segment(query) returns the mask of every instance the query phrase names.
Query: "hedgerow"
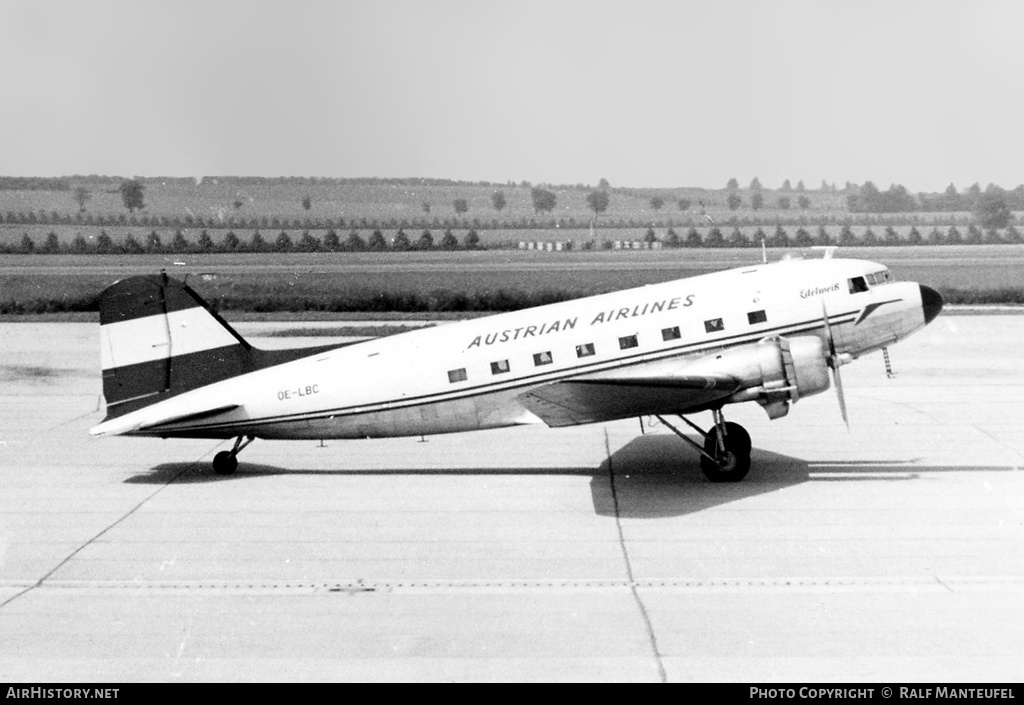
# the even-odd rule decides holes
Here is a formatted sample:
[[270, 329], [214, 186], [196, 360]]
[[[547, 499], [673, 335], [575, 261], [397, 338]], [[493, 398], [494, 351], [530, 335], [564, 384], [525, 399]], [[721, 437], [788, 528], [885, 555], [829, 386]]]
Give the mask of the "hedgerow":
[[[577, 298], [578, 294], [565, 290], [552, 289], [533, 291], [515, 289], [463, 292], [438, 289], [427, 293], [363, 290], [337, 296], [279, 295], [227, 295], [210, 300], [212, 307], [220, 311], [244, 311], [262, 313], [293, 312], [315, 312], [348, 313], [356, 312], [457, 313], [513, 311]], [[37, 298], [22, 300], [0, 300], [0, 314], [32, 314], [98, 311], [98, 295], [64, 298]], [[988, 304], [1024, 305], [1024, 288], [1004, 288], [969, 290], [957, 288], [939, 288], [946, 303], [955, 305]]]

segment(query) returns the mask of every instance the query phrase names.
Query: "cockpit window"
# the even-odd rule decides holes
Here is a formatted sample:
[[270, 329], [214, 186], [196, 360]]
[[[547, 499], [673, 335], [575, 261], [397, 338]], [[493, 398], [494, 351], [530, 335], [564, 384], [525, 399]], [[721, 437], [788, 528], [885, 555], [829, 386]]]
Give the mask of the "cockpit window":
[[854, 277], [849, 280], [849, 290], [851, 294], [868, 291], [868, 286], [864, 277]]
[[872, 286], [888, 283], [892, 281], [892, 276], [888, 270], [882, 270], [880, 271], [871, 273], [866, 276], [867, 283]]

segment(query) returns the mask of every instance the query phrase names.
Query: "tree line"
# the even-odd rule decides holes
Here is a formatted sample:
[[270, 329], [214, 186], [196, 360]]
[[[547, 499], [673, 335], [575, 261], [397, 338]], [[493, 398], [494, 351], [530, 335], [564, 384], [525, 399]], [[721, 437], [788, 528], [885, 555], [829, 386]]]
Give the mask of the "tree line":
[[69, 191], [71, 187], [70, 179], [64, 178], [30, 177], [18, 177], [0, 176], [0, 190], [37, 190], [60, 191]]
[[[682, 237], [671, 228], [661, 240], [664, 247], [700, 247], [713, 248], [760, 247], [762, 242], [772, 248], [841, 246], [845, 247], [965, 245], [1000, 244], [1024, 244], [1024, 235], [1014, 225], [1003, 229], [984, 229], [972, 224], [962, 231], [955, 225], [945, 229], [934, 227], [926, 232], [913, 225], [904, 238], [893, 226], [887, 226], [878, 233], [870, 226], [858, 237], [849, 225], [844, 225], [835, 236], [821, 225], [815, 231], [801, 226], [792, 233], [782, 226], [769, 230], [759, 227], [749, 238], [738, 228], [734, 228], [728, 233], [716, 226], [707, 229], [706, 234], [692, 227]], [[653, 229], [648, 229], [644, 240], [651, 242], [657, 239]], [[601, 246], [609, 247], [606, 240]]]
[[[153, 230], [140, 238], [130, 233], [116, 240], [103, 229], [98, 236], [87, 238], [79, 233], [69, 242], [63, 241], [52, 230], [40, 243], [25, 232], [19, 242], [0, 246], [1, 254], [183, 254], [325, 252], [444, 251], [511, 248], [519, 246], [511, 241], [483, 246], [477, 231], [470, 229], [459, 238], [451, 229], [444, 230], [437, 239], [429, 229], [411, 236], [402, 228], [389, 237], [379, 228], [365, 237], [359, 230], [352, 230], [344, 238], [333, 228], [320, 236], [308, 230], [296, 237], [284, 230], [270, 237], [255, 229], [245, 240], [232, 230], [216, 241], [206, 229], [193, 239], [179, 229], [168, 238]], [[1022, 232], [1014, 226], [984, 230], [973, 224], [963, 229], [957, 227], [920, 229], [914, 225], [904, 237], [891, 225], [877, 231], [870, 226], [858, 236], [848, 224], [834, 234], [821, 225], [817, 229], [802, 227], [790, 230], [780, 225], [772, 229], [759, 228], [748, 236], [739, 228], [690, 228], [681, 234], [671, 227], [660, 237], [652, 226], [639, 239], [668, 248], [737, 248], [766, 246], [776, 248], [827, 246], [847, 247], [1012, 244], [1024, 244]], [[615, 241], [590, 239], [579, 243], [564, 241], [569, 249], [615, 249]]]
[[78, 232], [70, 243], [63, 241], [52, 230], [40, 244], [25, 232], [17, 244], [0, 245], [0, 254], [152, 254], [164, 253], [179, 254], [248, 252], [253, 253], [390, 251], [471, 250], [480, 248], [480, 239], [476, 230], [468, 230], [460, 240], [451, 230], [445, 230], [437, 240], [429, 229], [412, 238], [400, 228], [390, 240], [379, 230], [375, 230], [365, 239], [359, 231], [353, 230], [343, 239], [336, 230], [331, 229], [321, 238], [307, 230], [295, 240], [290, 233], [282, 230], [276, 236], [266, 237], [258, 230], [254, 231], [247, 240], [242, 240], [233, 230], [216, 242], [207, 230], [203, 230], [196, 239], [189, 239], [182, 230], [176, 231], [167, 243], [155, 229], [140, 239], [129, 233], [123, 238], [116, 240], [103, 229], [97, 237], [88, 239]]
[[[178, 216], [163, 216], [141, 213], [95, 214], [80, 211], [76, 213], [62, 213], [55, 211], [13, 211], [0, 212], [0, 224], [47, 226], [120, 227], [226, 230], [277, 230], [281, 229], [300, 230], [348, 229], [417, 230], [428, 228], [432, 230], [530, 230], [587, 228], [594, 219], [571, 216], [548, 217], [526, 216], [514, 218], [446, 217], [376, 218], [357, 217], [353, 218], [228, 217], [223, 218], [194, 215]], [[852, 225], [967, 225], [972, 219], [971, 215], [962, 216], [956, 213], [941, 217], [930, 217], [912, 213], [864, 214], [857, 218], [834, 214], [812, 214], [790, 211], [785, 215], [777, 211], [770, 218], [770, 225], [797, 226], [840, 225], [847, 221]], [[620, 229], [685, 227], [706, 219], [697, 212], [677, 215], [646, 217], [603, 217], [595, 223], [602, 229]], [[765, 218], [734, 215], [722, 220], [720, 224], [728, 227], [765, 225]], [[689, 199], [679, 199], [685, 203], [679, 210], [689, 211]], [[607, 208], [598, 202], [598, 215], [603, 214]]]
[[961, 194], [952, 183], [942, 194], [911, 194], [905, 187], [895, 184], [885, 191], [881, 191], [871, 182], [866, 182], [857, 192], [847, 195], [847, 209], [852, 213], [972, 212], [982, 227], [1004, 228], [1012, 219], [1012, 211], [1024, 210], [1024, 184], [1012, 190], [1005, 190], [991, 183], [983, 192], [978, 184], [974, 184]]

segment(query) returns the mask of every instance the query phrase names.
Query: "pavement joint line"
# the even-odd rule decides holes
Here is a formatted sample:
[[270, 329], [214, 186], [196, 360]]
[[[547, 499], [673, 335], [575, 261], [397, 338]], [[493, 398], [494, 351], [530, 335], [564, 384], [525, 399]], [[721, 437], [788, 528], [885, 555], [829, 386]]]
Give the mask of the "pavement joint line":
[[658, 645], [657, 640], [650, 617], [637, 589], [636, 582], [624, 536], [619, 502], [615, 480], [615, 474], [607, 428], [603, 429], [610, 487], [613, 502], [616, 527], [627, 573], [630, 591], [638, 607], [645, 627], [655, 660], [659, 677], [661, 683], [667, 683], [667, 672]]
[[976, 424], [971, 424], [972, 427], [996, 443], [1022, 459], [1024, 459], [1024, 454], [991, 434], [983, 427]]
[[99, 411], [99, 403], [97, 403], [97, 409], [85, 413], [70, 419], [68, 419], [52, 426], [47, 429], [48, 431], [52, 431], [79, 421], [95, 414]]
[[30, 580], [0, 580], [0, 588], [41, 588], [49, 590], [235, 591], [258, 590], [280, 591], [368, 593], [398, 590], [451, 590], [455, 591], [560, 589], [591, 590], [611, 589], [616, 590], [657, 589], [691, 590], [726, 589], [746, 591], [797, 591], [809, 588], [862, 588], [867, 591], [886, 588], [935, 589], [953, 593], [976, 587], [1001, 586], [1024, 590], [1024, 576], [934, 576], [872, 577], [737, 579], [663, 579], [623, 580], [594, 579], [494, 580], [334, 580], [290, 581], [268, 580], [156, 580], [49, 580], [42, 585]]
[[[78, 554], [110, 531], [136, 512], [145, 504], [184, 474], [191, 466], [186, 464], [183, 469], [140, 501], [121, 516], [76, 548], [61, 560], [52, 568], [37, 580], [8, 598], [0, 602], [0, 610], [26, 594], [43, 586], [54, 574], [68, 563]], [[207, 456], [208, 452], [201, 457]]]
[[918, 408], [912, 404], [898, 399], [894, 399], [876, 396], [868, 393], [861, 393], [852, 395], [861, 399], [878, 403], [889, 403], [895, 406], [904, 408], [925, 418], [933, 421], [935, 420], [930, 413]]

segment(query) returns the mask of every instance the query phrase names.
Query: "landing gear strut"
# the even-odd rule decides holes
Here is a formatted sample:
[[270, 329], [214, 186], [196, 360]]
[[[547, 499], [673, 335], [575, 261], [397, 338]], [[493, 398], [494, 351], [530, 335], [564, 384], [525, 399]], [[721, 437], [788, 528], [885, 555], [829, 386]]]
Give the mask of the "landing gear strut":
[[215, 473], [221, 475], [230, 475], [234, 473], [238, 465], [237, 457], [238, 453], [254, 440], [255, 436], [239, 436], [236, 440], [234, 446], [231, 451], [222, 451], [216, 454], [212, 462], [212, 468]]
[[749, 435], [743, 427], [733, 422], [726, 422], [720, 409], [714, 409], [713, 414], [715, 425], [708, 433], [683, 416], [679, 416], [686, 424], [700, 433], [704, 438], [703, 448], [659, 415], [657, 418], [678, 436], [697, 449], [701, 456], [700, 463], [701, 470], [707, 479], [713, 482], [736, 482], [742, 480], [747, 474], [750, 468], [751, 441]]

